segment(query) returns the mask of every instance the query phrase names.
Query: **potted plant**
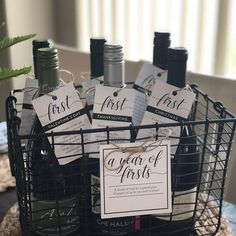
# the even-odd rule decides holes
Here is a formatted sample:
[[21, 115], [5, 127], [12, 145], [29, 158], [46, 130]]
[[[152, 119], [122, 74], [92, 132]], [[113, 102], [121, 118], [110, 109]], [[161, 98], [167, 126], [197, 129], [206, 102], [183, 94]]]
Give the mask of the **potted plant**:
[[[25, 67], [17, 69], [7, 68], [1, 68], [0, 66], [0, 81], [4, 80], [21, 75], [22, 74], [28, 74], [31, 70], [31, 66], [27, 67]], [[0, 53], [4, 50], [8, 48], [13, 45], [18, 43], [29, 39], [35, 37], [35, 34], [28, 34], [28, 35], [13, 37], [12, 38], [6, 37], [5, 38], [0, 40]]]

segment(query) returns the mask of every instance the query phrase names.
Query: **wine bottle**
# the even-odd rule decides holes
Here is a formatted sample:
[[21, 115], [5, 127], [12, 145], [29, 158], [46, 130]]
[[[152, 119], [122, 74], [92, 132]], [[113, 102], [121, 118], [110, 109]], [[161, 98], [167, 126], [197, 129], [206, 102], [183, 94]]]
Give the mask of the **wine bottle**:
[[[37, 80], [29, 79], [31, 78], [26, 78], [24, 95], [23, 98], [23, 102], [22, 106], [21, 117], [20, 134], [29, 134], [34, 120], [34, 113], [33, 108], [31, 102], [33, 97], [34, 97], [38, 84], [38, 80], [37, 82], [38, 77], [37, 73], [37, 50], [40, 48], [46, 48], [51, 46], [51, 44], [50, 40], [33, 40], [32, 43], [33, 66], [34, 68], [34, 78]], [[27, 140], [23, 140], [22, 142], [23, 146], [27, 144]]]
[[168, 49], [171, 43], [170, 38], [170, 33], [166, 32], [154, 32], [153, 49], [153, 63], [144, 63], [138, 75], [133, 87], [136, 91], [136, 96], [134, 110], [134, 120], [133, 118], [134, 125], [140, 125], [147, 106], [148, 99], [151, 94], [152, 89], [154, 86], [157, 79], [161, 80], [166, 81], [168, 60], [167, 59]]
[[34, 71], [35, 79], [38, 79], [37, 62], [37, 50], [41, 48], [47, 48], [52, 47], [52, 41], [50, 40], [33, 40], [32, 43], [33, 48], [32, 46], [33, 61]]
[[169, 48], [171, 43], [170, 38], [170, 33], [168, 32], [154, 32], [154, 36], [153, 59], [153, 65], [164, 70], [167, 70], [168, 64], [168, 48]]
[[[190, 125], [184, 125], [181, 132], [180, 141], [178, 147], [171, 164], [172, 174], [172, 190], [174, 199], [173, 202], [172, 214], [163, 216], [159, 215], [153, 215], [146, 218], [143, 222], [144, 223], [143, 228], [149, 228], [151, 232], [157, 235], [170, 235], [189, 236], [194, 229], [194, 224], [193, 217], [196, 198], [196, 189], [199, 178], [199, 168], [200, 156], [198, 150], [198, 145], [196, 136], [193, 129]], [[168, 70], [167, 83], [175, 86], [181, 89], [186, 86], [186, 65], [188, 54], [186, 48], [169, 48], [168, 53]]]
[[[105, 219], [101, 219], [100, 192], [100, 187], [99, 158], [90, 158], [91, 177], [90, 181], [91, 185], [91, 221], [95, 232], [100, 235], [109, 235], [113, 236], [120, 235], [134, 235], [135, 231], [135, 217], [125, 217]], [[118, 45], [112, 45], [104, 44], [104, 86], [114, 87], [119, 89], [125, 86], [124, 74], [123, 57], [122, 46]]]
[[[32, 191], [32, 207], [31, 205], [32, 214], [33, 230], [36, 235], [48, 235], [52, 236], [57, 235], [67, 235], [78, 231], [80, 225], [78, 210], [78, 189], [77, 176], [72, 174], [78, 173], [78, 167], [76, 171], [76, 166], [71, 163], [64, 165], [60, 165], [54, 152], [53, 146], [49, 142], [48, 138], [43, 135], [44, 131], [39, 119], [36, 115], [31, 132], [32, 135], [39, 135], [30, 139], [28, 145], [31, 175]], [[37, 65], [39, 88], [39, 96], [46, 94], [59, 87], [58, 68], [58, 53], [56, 48], [40, 48], [37, 53]], [[52, 99], [50, 95], [48, 99]]]
[[90, 75], [92, 80], [91, 81], [89, 80], [82, 83], [83, 91], [83, 93], [86, 99], [86, 106], [89, 112], [88, 113], [90, 120], [92, 119], [93, 108], [94, 98], [94, 94], [95, 86], [100, 83], [99, 77], [103, 76], [104, 72], [103, 65], [103, 55], [104, 45], [106, 41], [104, 38], [91, 38], [90, 41]]
[[90, 41], [90, 63], [91, 79], [103, 76], [104, 72], [103, 61], [103, 55], [104, 45], [106, 41], [104, 38], [91, 38]]

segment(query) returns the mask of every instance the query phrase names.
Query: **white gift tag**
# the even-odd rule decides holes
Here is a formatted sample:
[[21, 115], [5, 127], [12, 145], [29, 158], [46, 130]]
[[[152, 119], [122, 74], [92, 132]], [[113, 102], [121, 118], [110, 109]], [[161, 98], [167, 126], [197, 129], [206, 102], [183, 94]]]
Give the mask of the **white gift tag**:
[[[88, 117], [80, 99], [77, 92], [74, 87], [73, 82], [70, 82], [64, 86], [49, 93], [52, 96], [46, 95], [42, 96], [32, 101], [33, 106], [45, 132], [47, 133], [52, 132], [56, 132], [78, 130], [81, 128], [85, 129], [91, 127]], [[81, 143], [81, 136], [77, 134], [78, 135], [72, 135], [54, 136], [54, 144], [60, 143], [60, 145], [54, 145], [55, 153], [61, 166], [81, 157], [82, 151], [82, 145], [64, 145], [70, 143]], [[88, 140], [87, 135], [84, 135], [85, 141], [86, 143]], [[71, 157], [61, 158], [66, 156], [70, 156]], [[52, 141], [49, 136], [49, 141]], [[55, 96], [55, 100], [53, 96]]]
[[[147, 124], [166, 123], [173, 123], [183, 121], [187, 119], [191, 110], [192, 105], [195, 99], [195, 93], [191, 91], [184, 89], [180, 89], [177, 87], [168, 84], [162, 81], [158, 80], [155, 84], [152, 91], [152, 95], [150, 96], [148, 104], [141, 124], [143, 125]], [[138, 132], [137, 138], [148, 137], [152, 137], [156, 135], [156, 129], [143, 129]], [[179, 125], [175, 127], [171, 127], [171, 136], [180, 137], [181, 130]], [[179, 142], [179, 138], [172, 138], [171, 141], [172, 148], [171, 149], [172, 154], [174, 154], [177, 148]], [[163, 130], [159, 129], [160, 133], [161, 134]]]
[[[112, 145], [100, 145], [100, 160], [101, 206], [101, 218], [108, 218], [140, 215], [153, 214], [161, 214], [170, 213], [172, 209], [171, 202], [171, 181], [170, 140], [160, 140], [160, 141], [141, 143], [131, 143]], [[143, 150], [139, 149], [142, 145], [146, 148]]]
[[147, 103], [151, 94], [152, 89], [154, 86], [156, 81], [159, 80], [166, 81], [167, 75], [167, 71], [157, 67], [152, 64], [148, 63], [144, 63], [142, 67], [141, 68], [133, 87], [135, 90], [135, 104], [134, 108], [133, 121], [134, 125], [140, 125], [143, 118], [143, 116], [147, 106]]
[[100, 84], [103, 79], [102, 75], [101, 77], [96, 78], [82, 82], [82, 95], [86, 100], [91, 117], [92, 117], [93, 111], [94, 97], [95, 93], [95, 89], [96, 85]]
[[[33, 123], [35, 117], [35, 113], [32, 106], [31, 102], [33, 97], [37, 94], [38, 90], [38, 80], [29, 78], [26, 78], [25, 83], [25, 87], [24, 92], [22, 109], [21, 114], [21, 120], [20, 129], [19, 131], [20, 135], [26, 135], [30, 134], [30, 133]], [[27, 141], [26, 139], [21, 141], [27, 143]]]
[[[92, 128], [103, 128], [107, 126], [111, 127], [128, 126], [132, 124], [132, 120], [134, 97], [134, 93], [133, 89], [123, 88], [122, 89], [100, 85], [96, 85], [95, 97], [93, 115], [92, 124]], [[130, 139], [130, 130], [125, 131], [119, 131], [110, 133], [110, 139]], [[97, 133], [91, 133], [91, 141], [100, 140], [106, 140], [107, 136], [106, 133], [101, 132]], [[91, 152], [98, 152], [100, 143], [94, 143], [94, 145], [91, 145]], [[91, 157], [99, 158], [99, 154], [92, 155]]]

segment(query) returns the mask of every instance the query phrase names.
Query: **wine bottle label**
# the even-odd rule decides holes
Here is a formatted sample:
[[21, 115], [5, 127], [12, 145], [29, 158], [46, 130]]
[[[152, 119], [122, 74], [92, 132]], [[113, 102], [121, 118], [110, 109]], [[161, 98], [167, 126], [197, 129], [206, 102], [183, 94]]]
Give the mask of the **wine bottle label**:
[[48, 201], [32, 200], [32, 215], [33, 229], [37, 234], [42, 235], [60, 235], [67, 235], [74, 232], [78, 230], [80, 226], [79, 213], [78, 198], [75, 197], [57, 201], [56, 200]]
[[[47, 133], [56, 132], [78, 130], [81, 128], [85, 129], [91, 127], [86, 111], [83, 106], [77, 92], [74, 87], [73, 82], [71, 82], [64, 86], [49, 93], [32, 101], [33, 106], [45, 132]], [[54, 136], [54, 150], [57, 158], [61, 166], [81, 157], [82, 153], [82, 145], [76, 145], [81, 142], [81, 135], [65, 135], [63, 136]], [[88, 136], [84, 133], [84, 142], [88, 142]], [[52, 138], [48, 137], [50, 143], [52, 143]], [[84, 145], [86, 151], [88, 147]]]
[[160, 141], [140, 143], [125, 143], [113, 145], [113, 144], [100, 146], [100, 166], [101, 196], [101, 215], [102, 219], [117, 217], [123, 217], [162, 213], [171, 213], [171, 194], [170, 157], [170, 141], [164, 139]]
[[97, 218], [96, 225], [97, 230], [101, 233], [101, 235], [110, 235], [114, 236], [125, 235], [130, 235], [130, 233], [134, 233], [135, 231], [135, 218], [133, 217], [120, 217], [122, 218], [107, 219], [103, 219]]
[[[37, 94], [38, 90], [38, 80], [29, 78], [26, 78], [25, 85], [24, 93], [23, 98], [23, 102], [21, 114], [21, 118], [20, 131], [19, 129], [20, 135], [22, 135], [29, 134], [31, 130], [35, 117], [35, 113], [32, 106], [31, 102], [34, 96]], [[22, 140], [22, 142], [26, 144], [27, 143], [27, 139]]]
[[193, 217], [195, 207], [196, 195], [197, 189], [195, 186], [195, 188], [185, 191], [183, 191], [175, 192], [174, 202], [173, 204], [172, 217], [169, 216], [171, 215], [166, 215], [160, 216], [162, 215], [156, 215], [156, 219], [157, 218], [164, 220], [171, 221], [169, 220], [176, 221], [185, 220], [190, 218]]
[[94, 97], [95, 93], [95, 89], [96, 85], [100, 84], [103, 79], [103, 77], [99, 77], [91, 80], [87, 80], [83, 82], [82, 83], [82, 95], [86, 100], [88, 106], [92, 118], [93, 111]]
[[167, 75], [167, 71], [157, 67], [152, 64], [148, 63], [144, 63], [140, 70], [136, 80], [133, 87], [135, 90], [135, 101], [133, 119], [133, 124], [136, 125], [140, 125], [142, 121], [144, 113], [146, 109], [148, 100], [151, 93], [152, 89], [155, 84], [156, 80], [160, 79], [158, 80], [166, 81]]
[[96, 224], [95, 228], [102, 234], [105, 235], [107, 234], [115, 236], [118, 235], [126, 235], [130, 232], [134, 232], [135, 226], [135, 219], [132, 217], [127, 217], [111, 219], [101, 219], [101, 209], [100, 188], [100, 178], [94, 175], [91, 175], [91, 200], [93, 216], [94, 219]]
[[[107, 126], [111, 127], [128, 126], [132, 123], [132, 119], [134, 98], [134, 93], [132, 89], [122, 88], [117, 88], [100, 85], [96, 86], [95, 94], [94, 107], [92, 124], [92, 128], [104, 128]], [[101, 140], [107, 140], [107, 133], [103, 132], [98, 132], [96, 133], [92, 133], [90, 137], [92, 141], [101, 141], [98, 143], [94, 143], [91, 147], [90, 152], [99, 152], [99, 145], [102, 144]], [[130, 130], [122, 131], [110, 132], [110, 139], [113, 139], [113, 143], [117, 139], [126, 139], [126, 140], [130, 138]], [[99, 154], [90, 154], [90, 157], [99, 158]]]
[[[147, 107], [141, 125], [150, 124], [173, 123], [186, 120], [189, 115], [193, 103], [195, 98], [195, 94], [194, 92], [176, 87], [159, 80], [157, 80], [153, 88], [153, 92], [149, 99]], [[159, 136], [167, 134], [166, 129], [169, 129], [171, 131], [170, 134], [172, 137], [180, 137], [181, 130], [179, 125], [174, 127], [170, 127], [161, 129], [160, 128], [158, 132]], [[155, 137], [156, 133], [156, 129], [155, 128], [151, 129], [143, 129], [138, 132], [137, 138], [150, 137]], [[179, 142], [179, 138], [171, 138], [171, 153], [175, 154]]]

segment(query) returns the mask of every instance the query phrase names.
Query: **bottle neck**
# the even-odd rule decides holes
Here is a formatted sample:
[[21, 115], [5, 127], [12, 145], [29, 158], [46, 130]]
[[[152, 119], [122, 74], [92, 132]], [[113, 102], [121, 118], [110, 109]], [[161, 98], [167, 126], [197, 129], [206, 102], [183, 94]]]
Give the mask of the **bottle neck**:
[[180, 88], [184, 88], [186, 85], [186, 77], [187, 57], [187, 50], [183, 48], [170, 48], [168, 51], [168, 68], [167, 83]]
[[119, 87], [124, 87], [125, 83], [124, 74], [124, 66], [123, 55], [122, 46], [118, 45], [109, 45], [105, 44], [104, 49], [104, 85], [107, 86], [116, 87], [121, 88]]
[[168, 58], [167, 54], [168, 50], [168, 47], [163, 47], [159, 45], [160, 46], [154, 46], [153, 51], [153, 65], [154, 65], [164, 70], [167, 70], [168, 64]]
[[54, 48], [42, 48], [38, 50], [38, 61], [37, 65], [38, 69], [39, 95], [43, 94], [48, 93], [52, 91], [57, 88], [58, 88], [59, 84], [58, 60], [57, 50]]
[[95, 39], [91, 38], [90, 41], [90, 65], [91, 77], [92, 79], [98, 77], [103, 76], [104, 72], [103, 62], [104, 60], [103, 53], [104, 49], [104, 45], [106, 41], [105, 39]]
[[164, 32], [155, 32], [154, 35], [154, 39], [153, 58], [153, 65], [154, 65], [162, 69], [167, 70], [168, 64], [168, 49], [170, 45], [170, 33]]
[[51, 47], [51, 41], [49, 40], [33, 40], [32, 44], [33, 46], [32, 50], [33, 56], [33, 61], [34, 71], [35, 79], [38, 79], [38, 75], [37, 62], [37, 50], [41, 48], [47, 48]]

